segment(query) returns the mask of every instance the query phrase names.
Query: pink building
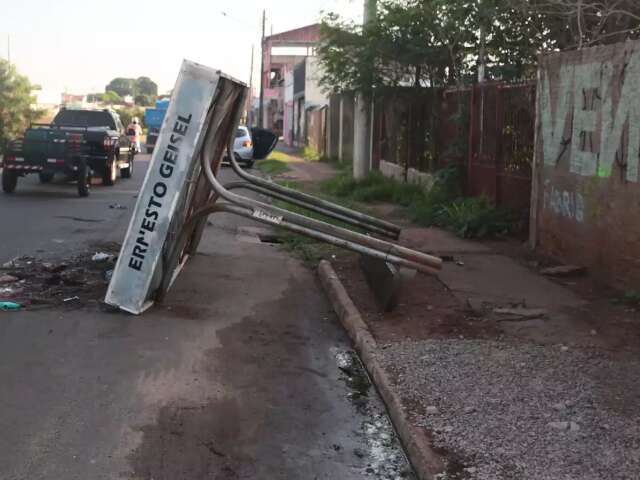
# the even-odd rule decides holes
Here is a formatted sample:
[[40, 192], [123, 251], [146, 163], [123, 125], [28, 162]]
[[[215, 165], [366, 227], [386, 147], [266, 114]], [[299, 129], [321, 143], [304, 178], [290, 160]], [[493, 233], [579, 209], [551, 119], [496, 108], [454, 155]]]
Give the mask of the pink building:
[[320, 24], [312, 25], [269, 36], [264, 39], [263, 51], [264, 59], [263, 79], [264, 85], [264, 118], [262, 127], [270, 129], [283, 136], [286, 144], [292, 145], [294, 136], [294, 120], [293, 75], [294, 69], [297, 65], [306, 61], [307, 57], [314, 55], [315, 47], [320, 39]]

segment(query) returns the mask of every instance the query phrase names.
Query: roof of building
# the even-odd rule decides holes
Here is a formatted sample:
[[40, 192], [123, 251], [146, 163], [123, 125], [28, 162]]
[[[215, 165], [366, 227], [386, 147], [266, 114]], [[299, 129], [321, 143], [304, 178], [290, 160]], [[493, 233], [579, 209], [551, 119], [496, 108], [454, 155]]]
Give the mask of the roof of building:
[[311, 25], [283, 32], [266, 37], [265, 41], [274, 44], [291, 44], [295, 45], [306, 44], [314, 44], [320, 41], [320, 24], [316, 23]]

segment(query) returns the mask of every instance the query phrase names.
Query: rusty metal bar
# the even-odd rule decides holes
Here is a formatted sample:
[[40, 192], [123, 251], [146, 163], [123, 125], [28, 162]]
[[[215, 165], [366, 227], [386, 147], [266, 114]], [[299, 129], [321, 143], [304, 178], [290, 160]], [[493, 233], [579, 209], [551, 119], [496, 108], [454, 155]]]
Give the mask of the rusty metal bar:
[[229, 161], [232, 168], [239, 177], [250, 183], [261, 187], [270, 191], [278, 193], [292, 199], [298, 200], [322, 209], [357, 221], [361, 224], [373, 227], [386, 231], [385, 236], [398, 240], [402, 228], [394, 224], [345, 207], [277, 184], [247, 173], [239, 166], [236, 160], [232, 149], [229, 155]]
[[342, 222], [378, 235], [393, 238], [397, 238], [387, 231], [381, 228], [367, 224], [356, 219], [350, 218], [315, 205], [313, 205], [298, 199], [292, 198], [286, 195], [270, 191], [262, 187], [246, 182], [232, 182], [224, 185], [227, 190], [240, 189], [245, 189], [273, 198], [313, 211]]
[[[437, 270], [442, 268], [442, 259], [382, 240], [306, 217], [287, 210], [282, 209], [247, 198], [228, 191], [219, 183], [212, 170], [210, 162], [203, 154], [200, 161], [205, 175], [218, 195], [232, 204], [246, 208], [252, 211], [252, 218], [278, 226], [284, 222], [288, 225], [309, 230], [308, 235], [319, 233], [332, 237], [334, 241], [346, 242], [345, 247], [352, 248], [348, 245], [356, 244], [369, 249], [377, 250], [391, 258], [399, 258]], [[231, 138], [228, 147], [228, 155], [233, 156], [233, 138]]]
[[177, 250], [183, 246], [190, 231], [199, 220], [213, 213], [229, 213], [237, 215], [272, 226], [275, 225], [293, 232], [340, 247], [345, 248], [391, 263], [425, 273], [434, 275], [438, 273], [438, 269], [388, 253], [328, 234], [301, 226], [283, 219], [275, 222], [267, 217], [256, 216], [252, 208], [224, 202], [213, 202], [195, 212], [186, 225], [176, 246]]

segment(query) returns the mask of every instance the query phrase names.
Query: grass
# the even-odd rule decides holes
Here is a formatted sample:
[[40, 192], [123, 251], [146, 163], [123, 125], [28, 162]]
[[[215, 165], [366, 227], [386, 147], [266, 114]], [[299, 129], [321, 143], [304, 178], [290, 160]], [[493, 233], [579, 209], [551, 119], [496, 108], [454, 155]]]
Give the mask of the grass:
[[284, 173], [290, 170], [286, 163], [280, 160], [274, 159], [270, 158], [256, 162], [256, 167], [263, 173], [267, 175], [276, 175]]
[[336, 176], [320, 184], [320, 191], [337, 199], [342, 203], [346, 201], [367, 203], [374, 202], [386, 202], [404, 206], [411, 221], [422, 226], [437, 226], [447, 228], [463, 238], [480, 238], [504, 236], [512, 233], [517, 219], [511, 211], [494, 207], [486, 197], [470, 198], [462, 198], [460, 171], [455, 167], [449, 167], [434, 173], [434, 184], [429, 188], [421, 185], [409, 184], [388, 178], [378, 171], [371, 172], [364, 180], [356, 181], [351, 174], [350, 165], [345, 165]]
[[[278, 236], [284, 249], [293, 253], [303, 260], [306, 264], [313, 268], [317, 267], [321, 260], [329, 256], [333, 253], [339, 250], [338, 247], [324, 243], [306, 236], [302, 235], [280, 228], [278, 231]], [[280, 208], [328, 223], [347, 228], [351, 228], [343, 223], [297, 206], [291, 205], [283, 201], [275, 200], [272, 205]], [[286, 186], [294, 189], [296, 185], [289, 182]]]
[[278, 175], [286, 172], [291, 169], [286, 165], [293, 161], [297, 161], [297, 159], [281, 151], [274, 150], [267, 159], [256, 162], [256, 167], [265, 174], [270, 175]]

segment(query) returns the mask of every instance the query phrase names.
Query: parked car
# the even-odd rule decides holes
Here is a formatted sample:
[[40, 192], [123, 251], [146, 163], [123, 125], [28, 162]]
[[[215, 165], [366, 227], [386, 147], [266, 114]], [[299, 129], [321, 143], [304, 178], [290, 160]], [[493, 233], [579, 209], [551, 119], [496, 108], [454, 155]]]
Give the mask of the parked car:
[[234, 144], [234, 154], [237, 162], [242, 165], [248, 168], [252, 168], [256, 160], [260, 160], [266, 158], [276, 146], [279, 138], [271, 131], [257, 128], [250, 129], [245, 126], [240, 126], [236, 129]]
[[91, 178], [95, 175], [99, 175], [106, 186], [115, 185], [119, 174], [122, 178], [132, 177], [134, 162], [134, 151], [118, 114], [110, 110], [66, 109], [62, 108], [56, 116], [51, 124], [32, 124], [25, 132], [22, 138], [10, 142], [8, 150], [3, 160], [2, 188], [5, 193], [13, 193], [17, 187], [18, 179], [29, 174], [38, 174], [42, 183], [50, 182], [56, 173], [63, 173], [77, 180], [78, 196], [88, 196], [90, 192]]

